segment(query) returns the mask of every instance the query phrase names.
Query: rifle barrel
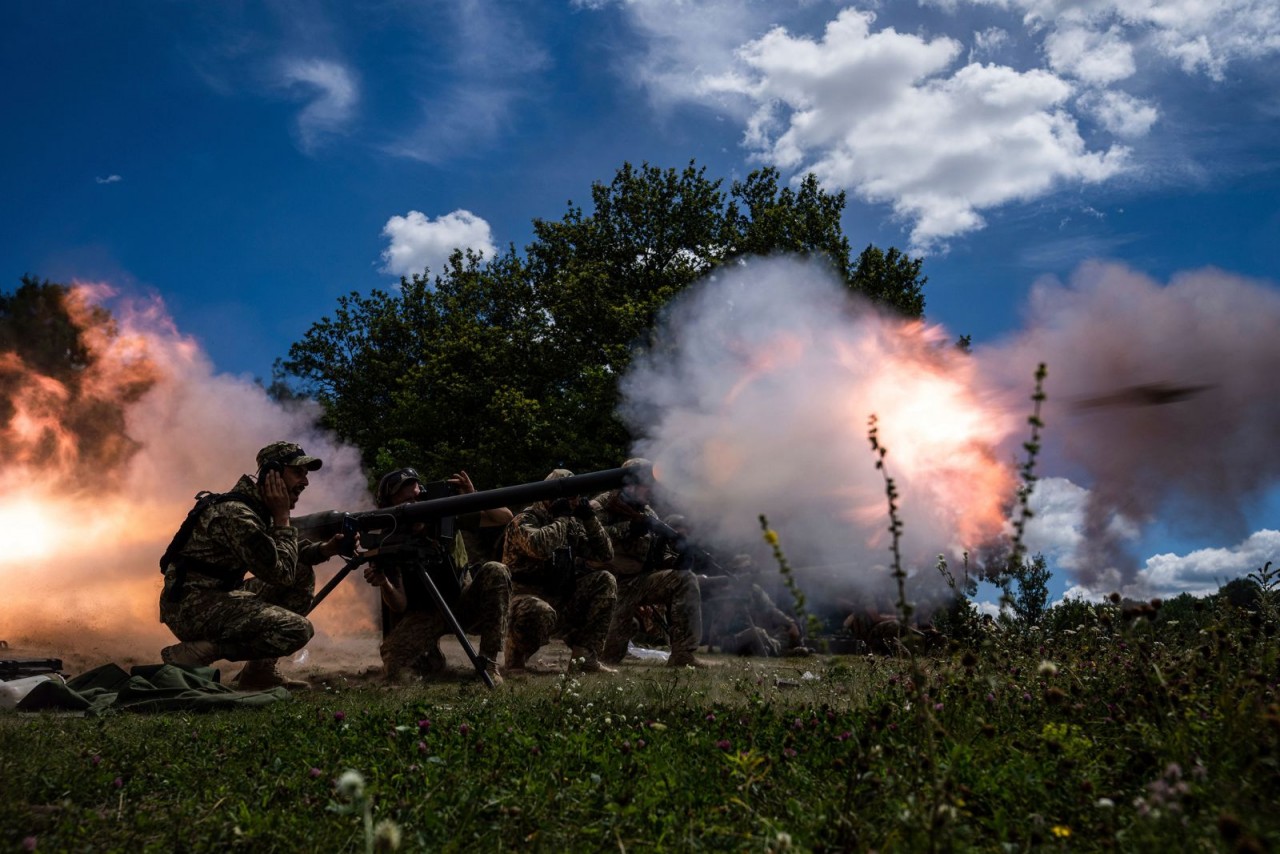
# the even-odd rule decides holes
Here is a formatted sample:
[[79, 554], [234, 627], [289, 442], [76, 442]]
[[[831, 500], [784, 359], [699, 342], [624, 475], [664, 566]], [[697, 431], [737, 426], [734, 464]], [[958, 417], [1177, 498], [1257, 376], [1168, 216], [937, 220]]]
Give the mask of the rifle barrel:
[[419, 522], [456, 516], [468, 513], [504, 507], [526, 506], [535, 502], [591, 494], [621, 487], [638, 474], [635, 469], [617, 468], [556, 479], [540, 481], [403, 504], [388, 508], [345, 514], [341, 511], [324, 511], [293, 518], [290, 523], [299, 530], [300, 536], [313, 541], [325, 540], [339, 532], [344, 514], [353, 517], [360, 531], [382, 530], [391, 527], [407, 527]]

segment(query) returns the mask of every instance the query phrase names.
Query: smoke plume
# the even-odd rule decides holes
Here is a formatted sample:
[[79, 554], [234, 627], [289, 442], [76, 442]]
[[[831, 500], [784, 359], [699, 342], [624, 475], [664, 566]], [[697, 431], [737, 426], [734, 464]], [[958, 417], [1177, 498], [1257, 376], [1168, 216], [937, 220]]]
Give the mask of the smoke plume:
[[[271, 400], [256, 382], [216, 373], [197, 343], [177, 332], [159, 300], [115, 304], [115, 326], [104, 312], [87, 310], [114, 295], [104, 286], [75, 286], [67, 307], [91, 353], [87, 366], [73, 385], [40, 373], [12, 353], [2, 355], [8, 422], [2, 425], [5, 456], [0, 462], [0, 522], [7, 547], [0, 557], [0, 636], [17, 649], [38, 649], [83, 666], [105, 662], [154, 662], [173, 635], [158, 621], [159, 557], [201, 490], [227, 491], [243, 472], [253, 473], [257, 449], [277, 439], [295, 441], [324, 460], [294, 513], [370, 506], [357, 452], [314, 428], [316, 411], [306, 406], [285, 407]], [[374, 597], [365, 584], [354, 580], [342, 586], [314, 615], [318, 635], [311, 648], [343, 647], [350, 638], [374, 632]], [[317, 569], [321, 582], [339, 565], [334, 561]], [[376, 662], [376, 644], [370, 637], [363, 655]]]
[[1280, 479], [1280, 457], [1274, 450], [1280, 432], [1280, 399], [1274, 392], [1280, 361], [1280, 293], [1265, 284], [1211, 269], [1180, 274], [1164, 285], [1121, 265], [1094, 262], [1082, 265], [1068, 283], [1047, 279], [1036, 284], [1029, 299], [1025, 330], [1007, 341], [976, 352], [984, 374], [1008, 386], [1038, 360], [1049, 365], [1045, 467], [1089, 486], [1080, 548], [1070, 563], [1080, 582], [1091, 587], [1103, 581], [1119, 588], [1133, 581], [1140, 560], [1129, 550], [1134, 525], [1139, 529], [1158, 518], [1192, 532], [1238, 541], [1247, 535], [1247, 514]]
[[1158, 515], [1232, 538], [1242, 534], [1246, 512], [1280, 476], [1274, 440], [1280, 433], [1280, 401], [1270, 390], [1280, 369], [1280, 293], [1263, 285], [1212, 270], [1183, 274], [1164, 286], [1118, 265], [1086, 263], [1068, 284], [1042, 280], [1032, 292], [1024, 331], [967, 355], [950, 346], [944, 329], [891, 317], [856, 299], [822, 266], [793, 259], [757, 259], [705, 279], [672, 304], [648, 350], [624, 380], [625, 414], [640, 439], [635, 452], [655, 460], [669, 504], [688, 514], [697, 536], [716, 548], [766, 557], [756, 515], [766, 513], [809, 595], [824, 601], [884, 597], [891, 558], [887, 499], [867, 439], [869, 416], [877, 415], [879, 440], [888, 448], [886, 471], [898, 487], [904, 564], [921, 599], [938, 588], [937, 555], [945, 555], [958, 576], [960, 559], [1009, 534], [1037, 364], [1047, 364], [1044, 448], [1037, 460], [1037, 475], [1080, 482], [1088, 491], [1079, 552], [1064, 563], [1084, 583], [1131, 580], [1137, 565], [1125, 544]]

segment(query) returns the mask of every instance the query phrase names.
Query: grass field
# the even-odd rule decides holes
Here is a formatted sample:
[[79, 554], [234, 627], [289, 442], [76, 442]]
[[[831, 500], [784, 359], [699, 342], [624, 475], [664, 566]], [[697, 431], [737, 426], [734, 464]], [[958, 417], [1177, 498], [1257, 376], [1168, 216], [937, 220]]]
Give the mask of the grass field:
[[722, 659], [699, 671], [629, 661], [618, 675], [521, 677], [491, 692], [462, 674], [442, 684], [396, 690], [341, 680], [261, 709], [204, 714], [0, 715], [0, 833], [8, 850], [356, 851], [399, 846], [402, 850], [777, 851], [1271, 850], [1280, 845], [1280, 675], [1275, 620], [1217, 597], [1193, 604], [1139, 609], [1071, 603], [1051, 610], [1039, 629], [1001, 631], [966, 639], [934, 653], [774, 660]]

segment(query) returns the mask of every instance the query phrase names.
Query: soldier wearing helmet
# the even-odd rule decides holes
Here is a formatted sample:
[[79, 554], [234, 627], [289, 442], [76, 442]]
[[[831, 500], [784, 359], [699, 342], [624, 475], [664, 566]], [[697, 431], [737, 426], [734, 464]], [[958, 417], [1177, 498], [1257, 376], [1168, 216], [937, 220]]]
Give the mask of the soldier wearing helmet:
[[[379, 588], [384, 611], [384, 637], [379, 650], [387, 681], [394, 683], [440, 674], [448, 668], [438, 639], [452, 631], [452, 626], [436, 604], [422, 577], [428, 572], [463, 630], [479, 634], [479, 654], [486, 659], [486, 668], [495, 686], [503, 682], [497, 660], [506, 634], [512, 580], [506, 566], [494, 560], [468, 564], [465, 549], [459, 549], [460, 539], [433, 538], [421, 530], [414, 532], [415, 548], [399, 551], [388, 549], [386, 556], [372, 558], [363, 573], [367, 582]], [[400, 468], [382, 476], [376, 494], [378, 507], [390, 507], [418, 500], [422, 494], [422, 480], [414, 468]], [[477, 491], [466, 471], [459, 471], [447, 480], [451, 492], [461, 495]], [[509, 510], [498, 508], [477, 513], [479, 525], [502, 525], [512, 517]]]

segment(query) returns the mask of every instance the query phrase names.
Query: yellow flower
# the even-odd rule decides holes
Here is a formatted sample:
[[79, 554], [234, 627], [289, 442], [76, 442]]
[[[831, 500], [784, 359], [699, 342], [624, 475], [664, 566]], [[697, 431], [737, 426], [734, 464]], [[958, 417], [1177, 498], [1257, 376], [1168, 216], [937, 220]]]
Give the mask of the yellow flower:
[[1054, 825], [1051, 829], [1051, 833], [1056, 837], [1065, 839], [1071, 836], [1071, 831], [1069, 827], [1062, 825]]
[[771, 546], [776, 547], [779, 545], [779, 538], [777, 532], [771, 529], [766, 529], [764, 533], [764, 538]]

